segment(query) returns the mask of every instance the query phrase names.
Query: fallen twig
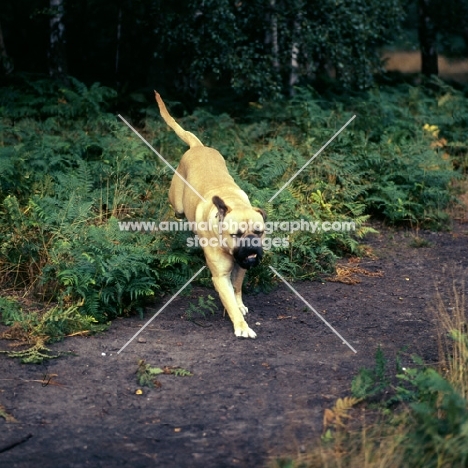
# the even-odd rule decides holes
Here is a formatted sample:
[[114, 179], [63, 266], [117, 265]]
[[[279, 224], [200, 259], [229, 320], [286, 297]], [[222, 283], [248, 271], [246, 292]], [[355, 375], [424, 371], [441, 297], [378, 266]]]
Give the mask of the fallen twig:
[[22, 438], [3, 447], [0, 447], [0, 453], [2, 453], [7, 451], [25, 442], [34, 436], [32, 434], [28, 434], [28, 435]]

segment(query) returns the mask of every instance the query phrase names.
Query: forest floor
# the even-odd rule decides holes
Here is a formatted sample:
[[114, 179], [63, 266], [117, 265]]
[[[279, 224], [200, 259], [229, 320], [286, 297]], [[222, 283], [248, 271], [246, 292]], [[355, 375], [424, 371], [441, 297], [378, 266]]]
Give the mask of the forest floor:
[[[369, 272], [381, 272], [381, 276], [357, 275], [359, 283], [351, 284], [330, 281], [294, 283], [294, 287], [357, 351], [356, 355], [282, 283], [270, 293], [247, 296], [245, 301], [250, 310], [248, 322], [258, 335], [256, 340], [235, 338], [230, 321], [219, 308], [216, 314], [190, 321], [185, 316], [187, 305], [201, 295], [213, 294], [213, 289], [194, 287], [187, 296], [177, 298], [133, 341], [120, 354], [116, 353], [168, 298], [148, 309], [145, 319], [129, 318], [115, 320], [107, 332], [89, 337], [72, 337], [51, 346], [53, 350], [72, 353], [40, 365], [26, 365], [0, 355], [0, 404], [15, 421], [8, 422], [0, 417], [0, 467], [51, 467], [252, 467], [263, 466], [274, 456], [303, 450], [321, 434], [323, 413], [337, 398], [350, 395], [350, 382], [361, 367], [373, 367], [375, 354], [379, 344], [392, 366], [398, 352], [403, 354], [403, 364], [411, 364], [410, 355], [416, 353], [430, 364], [438, 360], [436, 302], [436, 291], [440, 291], [447, 307], [451, 304], [450, 291], [468, 272], [468, 218], [454, 224], [450, 232], [419, 231], [416, 241], [414, 232], [394, 230], [376, 226], [380, 233], [365, 240], [375, 255], [361, 260], [358, 267]], [[157, 388], [139, 387], [136, 376], [139, 359], [157, 367], [179, 366], [192, 372], [193, 376], [159, 375]], [[358, 265], [344, 260], [340, 263], [347, 270]], [[0, 347], [6, 349], [9, 343], [1, 340]]]

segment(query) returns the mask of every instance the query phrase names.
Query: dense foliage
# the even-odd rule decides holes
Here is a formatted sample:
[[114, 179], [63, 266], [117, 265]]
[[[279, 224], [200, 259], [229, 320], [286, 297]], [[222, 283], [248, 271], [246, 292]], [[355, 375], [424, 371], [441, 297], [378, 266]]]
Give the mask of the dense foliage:
[[[116, 92], [96, 84], [88, 87], [74, 79], [67, 89], [47, 80], [25, 81], [20, 86], [1, 90], [0, 155], [0, 264], [3, 288], [22, 288], [46, 303], [52, 301], [64, 310], [73, 307], [100, 323], [131, 311], [140, 310], [146, 298], [181, 285], [204, 263], [201, 249], [187, 249], [188, 232], [135, 232], [118, 229], [121, 221], [171, 221], [172, 213], [166, 198], [172, 172], [118, 119], [106, 111]], [[436, 91], [409, 87], [375, 90], [365, 97], [323, 102], [308, 88], [299, 89], [293, 100], [252, 106], [242, 123], [225, 114], [215, 116], [203, 108], [182, 119], [182, 126], [195, 132], [205, 144], [218, 148], [226, 158], [231, 172], [255, 205], [265, 208], [270, 222], [302, 220], [319, 222], [354, 221], [356, 231], [323, 230], [286, 232], [279, 229], [269, 235], [289, 240], [286, 244], [267, 251], [264, 261], [249, 279], [252, 287], [270, 282], [269, 264], [290, 278], [310, 278], [332, 272], [336, 256], [359, 253], [359, 239], [373, 230], [365, 224], [371, 214], [390, 222], [420, 226], [447, 227], [448, 218], [444, 211], [452, 197], [449, 184], [459, 173], [453, 167], [466, 168], [466, 99], [458, 92], [438, 82]], [[185, 147], [160, 119], [154, 105], [148, 109], [140, 131], [175, 166]], [[270, 199], [354, 113], [357, 119], [281, 193], [269, 204]], [[209, 281], [207, 271], [201, 281]]]
[[[89, 0], [85, 2], [61, 1], [59, 9], [50, 7], [45, 0], [2, 1], [0, 10], [5, 46], [9, 56], [8, 70], [45, 73], [50, 70], [52, 59], [61, 62], [62, 69], [86, 82], [96, 80], [119, 87], [124, 91], [150, 87], [171, 92], [187, 99], [205, 99], [214, 89], [237, 93], [254, 99], [292, 92], [295, 85], [313, 80], [318, 76], [334, 69], [340, 82], [348, 87], [363, 88], [372, 84], [372, 74], [381, 67], [377, 48], [396, 38], [405, 13], [401, 0], [349, 0], [345, 1], [263, 0], [239, 1], [235, 0], [187, 0], [181, 1], [147, 0], [110, 2], [106, 0]], [[50, 44], [49, 21], [59, 12], [64, 33], [63, 57], [51, 57], [56, 51]]]

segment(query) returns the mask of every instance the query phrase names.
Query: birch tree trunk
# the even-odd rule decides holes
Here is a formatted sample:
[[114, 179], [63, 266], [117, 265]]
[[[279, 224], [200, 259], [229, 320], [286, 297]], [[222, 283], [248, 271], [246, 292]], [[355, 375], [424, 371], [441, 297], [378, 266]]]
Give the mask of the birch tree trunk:
[[421, 56], [422, 66], [421, 71], [425, 76], [438, 75], [438, 64], [437, 41], [437, 31], [432, 16], [431, 0], [419, 0], [418, 3], [419, 25], [419, 37]]
[[278, 33], [278, 29], [276, 9], [276, 0], [270, 0], [271, 13], [270, 22], [271, 35], [272, 51], [272, 60], [273, 68], [276, 74], [279, 74], [280, 70], [279, 56]]
[[50, 0], [49, 4], [52, 15], [49, 22], [50, 30], [49, 57], [49, 75], [54, 78], [62, 81], [66, 81], [67, 73], [67, 62], [65, 36], [65, 26], [63, 20], [64, 0]]
[[290, 96], [294, 96], [294, 87], [299, 80], [298, 68], [299, 68], [298, 60], [299, 50], [299, 41], [301, 28], [300, 21], [300, 15], [297, 15], [294, 21], [293, 26], [293, 33], [292, 35], [293, 41], [291, 49], [291, 64], [289, 83], [289, 92]]

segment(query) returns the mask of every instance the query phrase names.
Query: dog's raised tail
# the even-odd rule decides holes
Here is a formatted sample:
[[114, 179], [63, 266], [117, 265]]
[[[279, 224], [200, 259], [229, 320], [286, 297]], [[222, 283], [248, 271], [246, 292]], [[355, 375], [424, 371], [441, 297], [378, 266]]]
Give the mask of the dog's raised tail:
[[204, 146], [200, 140], [193, 134], [189, 132], [184, 130], [174, 119], [169, 113], [162, 99], [159, 94], [155, 90], [155, 97], [162, 117], [169, 127], [171, 127], [175, 132], [190, 148], [198, 146]]

